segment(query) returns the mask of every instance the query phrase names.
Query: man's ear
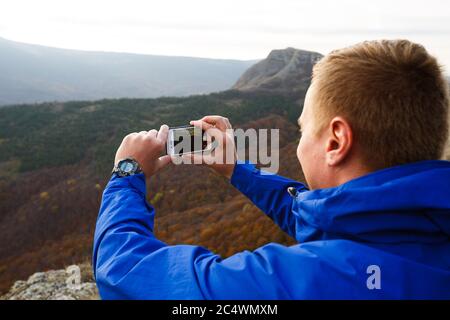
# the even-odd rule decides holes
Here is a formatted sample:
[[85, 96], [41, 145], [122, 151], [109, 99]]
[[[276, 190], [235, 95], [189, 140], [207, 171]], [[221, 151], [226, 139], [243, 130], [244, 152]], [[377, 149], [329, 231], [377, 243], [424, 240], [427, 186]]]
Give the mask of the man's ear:
[[343, 162], [348, 156], [353, 145], [353, 133], [351, 128], [347, 120], [343, 118], [338, 116], [333, 118], [330, 122], [328, 131], [329, 133], [326, 144], [326, 161], [329, 166], [335, 166]]

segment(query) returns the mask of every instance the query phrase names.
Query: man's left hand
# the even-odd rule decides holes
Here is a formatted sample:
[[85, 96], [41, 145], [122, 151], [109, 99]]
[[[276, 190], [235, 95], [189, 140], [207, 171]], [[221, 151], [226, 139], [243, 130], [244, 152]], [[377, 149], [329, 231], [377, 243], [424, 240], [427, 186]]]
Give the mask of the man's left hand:
[[155, 130], [136, 132], [129, 134], [124, 138], [116, 153], [115, 160], [115, 165], [117, 165], [120, 160], [130, 157], [134, 158], [139, 164], [147, 178], [149, 178], [159, 170], [171, 163], [171, 158], [169, 155], [161, 156], [162, 151], [164, 150], [167, 139], [169, 129], [167, 125], [162, 125], [159, 131]]

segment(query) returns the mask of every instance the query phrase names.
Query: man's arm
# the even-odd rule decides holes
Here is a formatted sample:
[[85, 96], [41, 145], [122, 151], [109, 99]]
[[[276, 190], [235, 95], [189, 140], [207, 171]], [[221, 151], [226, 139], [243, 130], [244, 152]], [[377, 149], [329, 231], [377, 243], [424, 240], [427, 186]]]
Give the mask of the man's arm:
[[230, 180], [231, 184], [245, 195], [260, 209], [265, 213], [284, 231], [295, 238], [296, 230], [295, 218], [292, 212], [292, 207], [294, 198], [287, 191], [289, 187], [294, 187], [297, 193], [308, 190], [302, 183], [277, 175], [264, 173], [253, 165], [254, 164], [237, 161], [232, 175]]
[[178, 255], [181, 259], [183, 255], [182, 249], [169, 250], [167, 245], [155, 238], [153, 232], [154, 210], [147, 202], [145, 198], [145, 178], [143, 174], [120, 178], [115, 176], [111, 179], [103, 194], [102, 203], [97, 221], [94, 239], [93, 264], [95, 278], [102, 298], [110, 299], [182, 299], [187, 296], [193, 299], [202, 299], [201, 292], [193, 286], [183, 286], [182, 284], [193, 279], [184, 278], [188, 274], [176, 273], [179, 268], [189, 268], [190, 262], [185, 260], [183, 265], [171, 265], [171, 260]]
[[[267, 245], [252, 252], [245, 251], [224, 259], [200, 246], [184, 245], [169, 246], [155, 237], [153, 232], [154, 210], [145, 200], [145, 179], [143, 173], [134, 176], [121, 178], [113, 177], [105, 189], [97, 222], [94, 240], [93, 263], [94, 273], [101, 297], [105, 299], [291, 299], [295, 293], [296, 287], [282, 279], [298, 278], [297, 271], [291, 267], [300, 264], [309, 270], [309, 264], [314, 263], [311, 255], [302, 252], [297, 248], [290, 248], [275, 244]], [[299, 260], [298, 253], [305, 257]], [[284, 263], [279, 262], [282, 256]]]

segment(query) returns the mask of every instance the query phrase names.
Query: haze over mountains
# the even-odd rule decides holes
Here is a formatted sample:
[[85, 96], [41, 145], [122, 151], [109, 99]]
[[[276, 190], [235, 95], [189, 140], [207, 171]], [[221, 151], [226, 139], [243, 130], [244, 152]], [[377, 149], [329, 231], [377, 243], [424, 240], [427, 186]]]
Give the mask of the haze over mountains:
[[149, 55], [123, 53], [93, 52], [61, 49], [16, 42], [0, 38], [0, 105], [54, 101], [83, 100], [96, 100], [106, 98], [148, 98], [164, 96], [184, 96], [194, 94], [201, 94], [225, 90], [229, 89], [247, 68], [257, 61], [247, 61]]

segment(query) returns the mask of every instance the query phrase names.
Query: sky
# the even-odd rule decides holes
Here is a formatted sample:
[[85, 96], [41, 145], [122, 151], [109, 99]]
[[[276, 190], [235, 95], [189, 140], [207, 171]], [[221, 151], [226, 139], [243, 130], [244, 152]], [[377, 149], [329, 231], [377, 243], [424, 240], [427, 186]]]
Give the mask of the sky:
[[351, 0], [270, 0], [120, 0], [0, 0], [0, 37], [23, 42], [73, 49], [219, 58], [248, 60], [265, 58], [272, 49], [280, 49], [288, 47], [317, 51], [325, 54], [332, 50], [350, 45], [364, 40], [405, 38], [423, 44], [445, 67], [448, 75], [450, 70], [450, 0], [379, 0], [375, 1]]

